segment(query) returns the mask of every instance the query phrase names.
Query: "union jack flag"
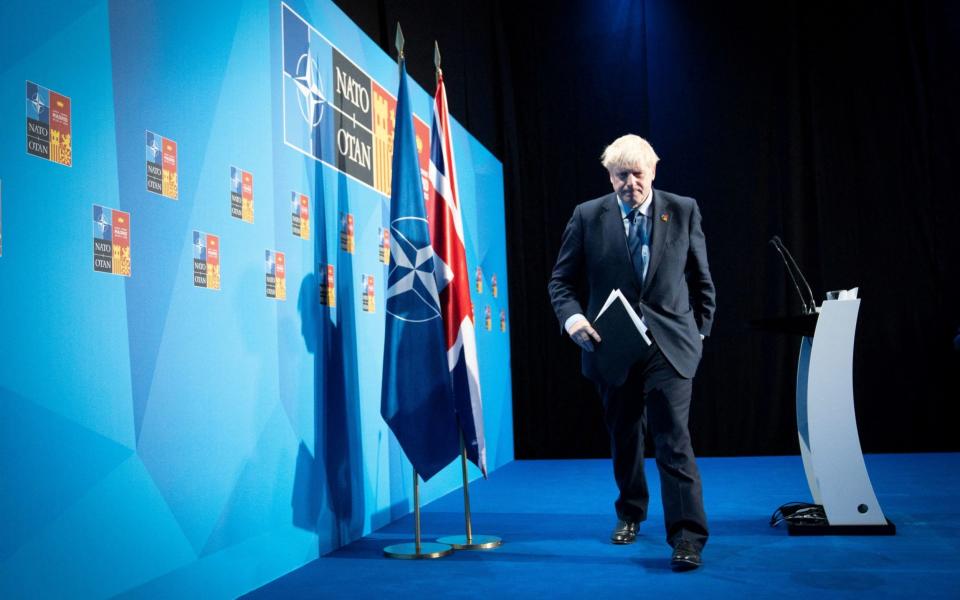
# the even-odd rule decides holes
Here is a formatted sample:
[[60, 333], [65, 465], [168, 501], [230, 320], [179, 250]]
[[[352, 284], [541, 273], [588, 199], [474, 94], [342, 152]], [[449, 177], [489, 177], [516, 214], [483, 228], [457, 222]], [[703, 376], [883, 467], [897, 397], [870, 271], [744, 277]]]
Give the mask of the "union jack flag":
[[431, 133], [429, 173], [429, 189], [426, 205], [434, 254], [447, 349], [447, 360], [452, 380], [458, 421], [468, 459], [475, 463], [486, 478], [487, 470], [480, 382], [475, 331], [470, 294], [470, 281], [467, 269], [463, 227], [456, 178], [447, 101], [442, 73], [438, 70], [437, 87], [434, 100]]

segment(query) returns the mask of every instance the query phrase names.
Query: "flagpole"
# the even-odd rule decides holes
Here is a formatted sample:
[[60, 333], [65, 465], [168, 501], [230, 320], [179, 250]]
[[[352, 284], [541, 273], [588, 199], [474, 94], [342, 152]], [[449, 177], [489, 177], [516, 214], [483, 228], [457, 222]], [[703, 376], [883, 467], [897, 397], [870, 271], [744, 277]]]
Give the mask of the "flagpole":
[[472, 521], [469, 492], [469, 484], [467, 466], [467, 456], [462, 431], [460, 435], [461, 447], [461, 460], [463, 484], [465, 525], [466, 535], [458, 535], [446, 536], [436, 539], [441, 543], [450, 545], [454, 550], [484, 550], [499, 547], [504, 542], [500, 537], [491, 535], [473, 535]]
[[421, 525], [420, 516], [419, 493], [419, 477], [414, 469], [413, 478], [414, 518], [415, 542], [415, 552], [419, 555], [421, 552]]
[[464, 444], [462, 432], [460, 438], [462, 475], [463, 481], [464, 503], [466, 538], [467, 544], [472, 544], [473, 540], [472, 529], [472, 522], [470, 504], [467, 467], [466, 449]]
[[407, 559], [431, 559], [443, 557], [452, 554], [455, 549], [450, 545], [445, 543], [431, 542], [421, 542], [421, 527], [419, 493], [419, 476], [414, 469], [413, 475], [414, 479], [413, 495], [414, 509], [414, 525], [415, 539], [413, 543], [408, 542], [387, 546], [382, 550], [387, 558]]

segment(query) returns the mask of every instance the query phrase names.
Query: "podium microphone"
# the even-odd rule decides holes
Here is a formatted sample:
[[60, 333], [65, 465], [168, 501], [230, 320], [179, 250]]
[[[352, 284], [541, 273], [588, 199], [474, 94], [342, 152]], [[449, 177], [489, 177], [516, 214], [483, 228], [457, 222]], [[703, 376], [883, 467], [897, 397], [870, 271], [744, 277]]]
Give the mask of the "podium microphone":
[[787, 257], [793, 266], [794, 270], [806, 288], [809, 297], [810, 305], [810, 313], [816, 313], [816, 299], [809, 284], [798, 265], [787, 248], [779, 237], [775, 235], [774, 238], [786, 254]]
[[[780, 255], [784, 263], [790, 277], [800, 298], [802, 305], [804, 314], [816, 313], [816, 303], [808, 284], [786, 248], [779, 237], [775, 235], [769, 241], [775, 248]], [[802, 292], [799, 284], [797, 278], [794, 273], [794, 268], [804, 283], [810, 295], [810, 305]]]

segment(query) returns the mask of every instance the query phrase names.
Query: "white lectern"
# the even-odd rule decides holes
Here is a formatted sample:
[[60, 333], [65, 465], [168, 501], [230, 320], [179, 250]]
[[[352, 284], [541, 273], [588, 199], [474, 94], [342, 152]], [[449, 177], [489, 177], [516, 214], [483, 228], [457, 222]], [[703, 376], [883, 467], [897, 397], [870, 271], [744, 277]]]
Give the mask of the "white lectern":
[[884, 515], [874, 492], [865, 466], [856, 423], [852, 379], [853, 349], [860, 299], [828, 300], [822, 304], [812, 337], [807, 331], [801, 342], [797, 376], [796, 399], [798, 430], [801, 453], [808, 484], [815, 504], [823, 505], [828, 525], [789, 525], [790, 535], [818, 535], [837, 534], [860, 535], [894, 535], [895, 527]]

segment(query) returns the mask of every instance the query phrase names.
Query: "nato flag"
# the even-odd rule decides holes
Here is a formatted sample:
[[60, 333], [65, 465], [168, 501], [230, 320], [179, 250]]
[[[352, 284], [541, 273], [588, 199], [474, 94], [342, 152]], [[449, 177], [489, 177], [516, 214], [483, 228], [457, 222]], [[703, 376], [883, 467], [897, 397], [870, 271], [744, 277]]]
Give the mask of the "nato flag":
[[460, 451], [457, 425], [446, 355], [446, 348], [433, 253], [426, 214], [404, 63], [401, 59], [393, 153], [390, 216], [392, 244], [386, 296], [386, 327], [382, 387], [381, 414], [393, 432], [417, 473], [426, 481], [457, 457]]

